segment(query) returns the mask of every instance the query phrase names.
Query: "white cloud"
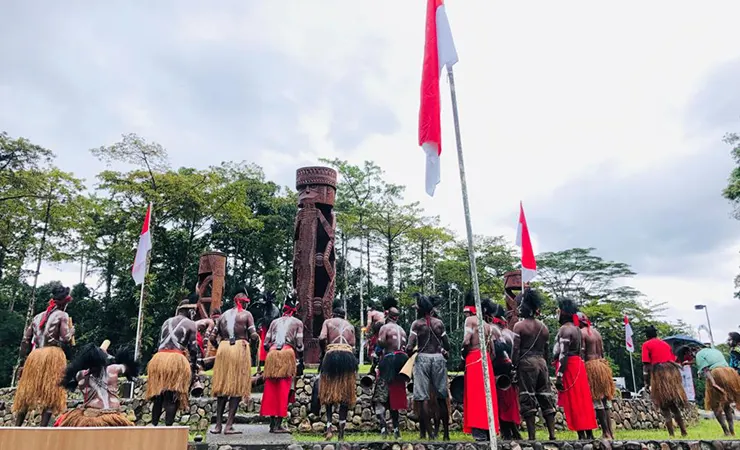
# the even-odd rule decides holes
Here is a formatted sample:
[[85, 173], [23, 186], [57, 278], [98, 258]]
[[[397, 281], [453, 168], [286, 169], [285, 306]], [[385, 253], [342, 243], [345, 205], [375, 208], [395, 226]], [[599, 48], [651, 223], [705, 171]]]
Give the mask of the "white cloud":
[[[292, 185], [295, 165], [316, 163], [320, 157], [339, 157], [357, 163], [371, 158], [384, 168], [390, 181], [408, 185], [407, 196], [462, 234], [464, 227], [448, 88], [442, 82], [443, 128], [442, 182], [432, 200], [423, 193], [424, 155], [415, 142], [425, 9], [423, 2], [375, 1], [371, 7], [355, 2], [325, 0], [318, 4], [303, 2], [222, 3], [220, 9], [190, 1], [153, 8], [132, 8], [108, 29], [100, 19], [112, 16], [101, 7], [73, 18], [69, 13], [44, 35], [50, 51], [75, 50], [74, 55], [37, 56], [42, 67], [63, 67], [66, 81], [84, 92], [87, 85], [100, 89], [105, 110], [114, 112], [110, 123], [75, 134], [74, 122], [96, 114], [14, 81], [0, 72], [0, 119], [12, 134], [26, 136], [59, 152], [62, 164], [90, 179], [101, 166], [72, 162], [86, 155], [86, 149], [115, 141], [117, 134], [134, 131], [167, 147], [176, 165], [209, 165], [221, 160], [254, 160], [282, 184]], [[740, 4], [728, 0], [699, 5], [685, 1], [624, 2], [612, 5], [582, 1], [565, 3], [504, 3], [479, 0], [447, 1], [447, 9], [461, 60], [455, 69], [470, 199], [476, 233], [514, 235], [520, 198], [526, 205], [550, 200], [550, 192], [605, 164], [623, 174], [661, 170], [665, 163], [720, 146], [719, 137], [686, 124], [687, 108], [709, 73], [721, 64], [740, 56], [736, 23]], [[322, 81], [321, 100], [302, 106], [296, 124], [280, 121], [280, 111], [265, 108], [257, 113], [263, 134], [256, 139], [248, 128], [234, 127], [238, 120], [221, 122], [190, 103], [187, 111], [176, 101], [198, 96], [179, 76], [180, 66], [166, 66], [168, 53], [176, 51], [190, 60], [202, 54], [194, 51], [207, 44], [226, 49], [225, 54], [200, 64], [213, 66], [215, 78], [204, 80], [215, 86], [232, 83], [235, 94], [255, 84], [262, 89], [258, 100], [277, 98], [295, 102], [305, 98], [301, 73], [271, 73], [263, 53], [270, 52], [305, 65]], [[639, 275], [634, 284], [652, 298], [676, 303], [669, 315], [694, 321], [693, 304], [701, 297], [718, 313], [732, 303], [732, 278], [739, 264], [736, 244], [722, 254], [723, 270], [710, 278]], [[385, 104], [399, 125], [395, 132], [369, 125], [373, 115], [359, 113], [351, 117], [336, 105], [348, 93], [342, 88], [353, 76], [368, 104], [356, 104], [355, 110]], [[344, 134], [365, 130], [367, 134], [356, 148], [343, 148], [332, 124], [345, 124]], [[64, 56], [80, 66], [93, 66], [97, 84], [89, 85], [74, 64], [61, 64]], [[540, 239], [536, 222], [530, 223], [537, 251], [558, 250]], [[16, 57], [9, 39], [1, 39], [0, 52], [11, 65]], [[263, 78], [288, 79], [279, 92], [264, 89]], [[42, 11], [19, 11], [10, 21], [23, 24]], [[227, 72], [233, 61], [247, 62], [249, 72]], [[290, 132], [298, 137], [279, 147], [277, 135]], [[250, 112], [259, 105], [243, 104], [241, 110]], [[219, 68], [235, 77], [217, 78]], [[166, 84], [155, 93], [153, 82]], [[583, 246], [600, 246], [600, 242], [583, 242]], [[201, 157], [206, 148], [211, 159]], [[734, 327], [725, 316], [727, 329]]]

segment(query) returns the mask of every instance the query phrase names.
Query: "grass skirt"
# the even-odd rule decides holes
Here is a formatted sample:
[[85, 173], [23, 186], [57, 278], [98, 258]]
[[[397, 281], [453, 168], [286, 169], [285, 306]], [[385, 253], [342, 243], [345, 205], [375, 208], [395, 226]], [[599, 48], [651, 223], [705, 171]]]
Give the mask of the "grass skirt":
[[148, 376], [146, 397], [147, 401], [168, 391], [176, 393], [179, 408], [183, 410], [187, 408], [188, 404], [189, 391], [192, 377], [190, 365], [187, 358], [180, 352], [158, 351], [152, 358], [147, 366], [147, 372]]
[[740, 408], [740, 375], [732, 367], [719, 367], [711, 370], [711, 375], [715, 383], [725, 392], [723, 393], [710, 382], [706, 379], [705, 386], [705, 393], [704, 402], [706, 410], [712, 410], [721, 409], [733, 402]]
[[688, 401], [683, 386], [681, 373], [679, 367], [676, 363], [668, 362], [653, 365], [651, 377], [651, 382], [650, 391], [652, 400], [656, 407], [660, 409], [668, 408], [674, 406], [681, 408], [688, 405]]
[[604, 399], [613, 400], [615, 393], [615, 385], [613, 379], [613, 374], [610, 366], [607, 360], [603, 359], [590, 360], [585, 362], [591, 394], [594, 401], [599, 401]]
[[76, 408], [66, 413], [62, 418], [58, 426], [63, 427], [115, 427], [134, 426], [134, 423], [129, 420], [122, 412], [110, 410], [102, 410], [94, 408]]
[[281, 349], [282, 350], [272, 349], [268, 352], [265, 362], [264, 371], [264, 377], [268, 379], [293, 378], [296, 374], [296, 357], [292, 347], [286, 346]]
[[60, 384], [61, 379], [63, 378], [67, 363], [64, 352], [60, 347], [49, 346], [31, 351], [24, 365], [14, 399], [12, 408], [13, 412], [25, 412], [31, 410], [50, 410], [55, 416], [66, 409], [67, 395], [65, 390]]
[[352, 406], [356, 403], [356, 382], [358, 362], [350, 346], [350, 351], [344, 350], [329, 350], [325, 355], [323, 359], [319, 385], [319, 400], [322, 405], [329, 405], [340, 404]]
[[212, 387], [213, 396], [218, 397], [240, 397], [248, 399], [251, 393], [251, 355], [249, 343], [245, 340], [237, 340], [234, 345], [230, 345], [229, 340], [222, 340], [219, 345], [213, 370]]

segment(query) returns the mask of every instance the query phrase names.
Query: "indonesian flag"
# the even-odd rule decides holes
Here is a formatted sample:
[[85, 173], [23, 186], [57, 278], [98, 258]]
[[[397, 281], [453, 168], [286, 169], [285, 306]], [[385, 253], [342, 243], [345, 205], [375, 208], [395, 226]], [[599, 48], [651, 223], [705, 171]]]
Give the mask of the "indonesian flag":
[[531, 281], [536, 275], [536, 262], [533, 250], [529, 232], [521, 201], [520, 202], [520, 213], [517, 232], [516, 243], [521, 249], [522, 282], [525, 283]]
[[627, 352], [634, 353], [633, 333], [628, 317], [625, 314], [624, 318], [625, 330], [625, 341]]
[[440, 91], [439, 87], [441, 71], [446, 66], [450, 67], [458, 61], [458, 57], [454, 44], [449, 23], [446, 14], [443, 0], [427, 0], [427, 8], [424, 55], [421, 83], [421, 96], [419, 116], [419, 143], [426, 155], [426, 191], [429, 196], [433, 196], [437, 185], [440, 181], [441, 130], [440, 117], [441, 112], [440, 103]]
[[151, 208], [151, 202], [148, 206], [141, 233], [136, 255], [132, 270], [132, 276], [136, 285], [143, 283], [146, 275], [147, 267], [147, 256], [152, 247], [150, 230]]

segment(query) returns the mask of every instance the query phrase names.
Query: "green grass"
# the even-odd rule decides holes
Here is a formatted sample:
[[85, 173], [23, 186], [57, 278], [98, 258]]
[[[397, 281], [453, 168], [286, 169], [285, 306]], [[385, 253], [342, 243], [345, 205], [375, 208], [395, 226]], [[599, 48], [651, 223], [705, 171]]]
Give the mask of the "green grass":
[[[717, 421], [713, 419], [700, 419], [698, 425], [688, 428], [688, 440], [720, 440], [731, 439], [731, 437], [725, 437]], [[616, 430], [616, 440], [624, 441], [637, 440], [664, 440], [668, 438], [667, 430]], [[378, 433], [357, 433], [347, 432], [344, 439], [349, 442], [373, 442], [382, 440]], [[321, 433], [293, 433], [294, 438], [299, 442], [321, 442], [326, 441]], [[577, 433], [570, 431], [558, 431], [555, 436], [559, 440], [577, 440]], [[473, 441], [472, 437], [459, 431], [450, 432], [451, 441]], [[418, 432], [403, 431], [401, 441], [418, 441]], [[538, 428], [536, 438], [543, 441], [548, 439], [546, 430]], [[597, 439], [600, 435], [600, 430], [595, 430], [594, 434]], [[676, 439], [680, 439], [680, 432], [676, 429], [677, 435]]]

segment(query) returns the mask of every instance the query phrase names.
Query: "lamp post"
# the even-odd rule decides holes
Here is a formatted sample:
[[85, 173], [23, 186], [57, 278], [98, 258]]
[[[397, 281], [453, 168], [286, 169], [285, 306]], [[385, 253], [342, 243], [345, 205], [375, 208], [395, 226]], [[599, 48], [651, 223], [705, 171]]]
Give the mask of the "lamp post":
[[699, 304], [695, 306], [695, 310], [701, 310], [703, 309], [705, 311], [708, 328], [709, 332], [710, 340], [712, 347], [714, 347], [713, 333], [712, 332], [710, 320], [709, 318], [707, 305]]

